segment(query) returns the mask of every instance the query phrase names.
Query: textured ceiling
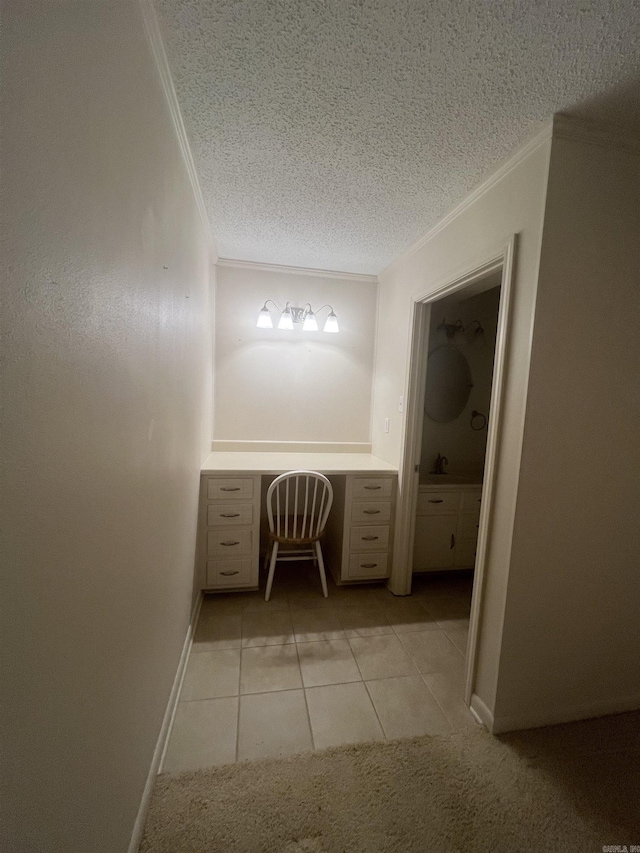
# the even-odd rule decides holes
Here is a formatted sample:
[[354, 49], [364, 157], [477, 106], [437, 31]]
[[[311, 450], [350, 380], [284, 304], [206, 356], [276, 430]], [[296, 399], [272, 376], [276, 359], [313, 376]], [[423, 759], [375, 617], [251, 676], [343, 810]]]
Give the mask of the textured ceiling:
[[156, 0], [167, 52], [219, 252], [221, 257], [376, 274], [466, 194], [487, 173], [531, 134], [537, 123], [560, 111], [640, 128], [640, 0], [430, 0]]

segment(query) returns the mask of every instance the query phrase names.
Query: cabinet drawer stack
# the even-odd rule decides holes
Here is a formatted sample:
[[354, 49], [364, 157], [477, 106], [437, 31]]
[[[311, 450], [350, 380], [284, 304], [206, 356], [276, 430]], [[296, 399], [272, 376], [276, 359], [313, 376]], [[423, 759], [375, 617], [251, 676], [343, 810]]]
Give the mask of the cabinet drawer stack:
[[481, 499], [481, 486], [466, 485], [457, 487], [421, 487], [419, 492], [414, 545], [413, 571], [431, 571], [474, 567], [476, 552]]
[[201, 584], [203, 589], [228, 589], [258, 587], [259, 550], [259, 522], [260, 478], [255, 476], [219, 477], [203, 474], [201, 494], [200, 542]]
[[332, 479], [334, 490], [334, 502], [327, 530], [326, 541], [323, 545], [328, 554], [328, 565], [337, 583], [381, 579], [389, 576], [390, 571], [396, 480], [395, 475], [381, 476], [367, 476], [349, 475], [345, 477]]

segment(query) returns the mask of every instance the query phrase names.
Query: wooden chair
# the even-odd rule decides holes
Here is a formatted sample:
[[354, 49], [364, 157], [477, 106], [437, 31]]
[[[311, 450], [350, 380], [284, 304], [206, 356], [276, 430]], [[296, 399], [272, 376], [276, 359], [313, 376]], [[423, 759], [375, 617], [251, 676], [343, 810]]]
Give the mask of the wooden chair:
[[320, 542], [333, 500], [333, 490], [330, 482], [323, 474], [311, 471], [298, 470], [285, 473], [274, 479], [267, 491], [267, 509], [269, 528], [269, 570], [265, 597], [265, 601], [269, 601], [277, 561], [292, 561], [309, 558], [318, 565], [324, 598], [328, 597], [325, 569]]

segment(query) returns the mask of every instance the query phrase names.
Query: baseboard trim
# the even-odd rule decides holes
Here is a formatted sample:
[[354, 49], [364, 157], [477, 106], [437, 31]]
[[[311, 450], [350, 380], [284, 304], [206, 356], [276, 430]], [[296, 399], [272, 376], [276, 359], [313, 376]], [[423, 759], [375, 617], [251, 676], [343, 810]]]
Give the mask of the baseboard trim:
[[561, 724], [614, 714], [640, 710], [640, 692], [629, 696], [558, 708], [540, 709], [530, 713], [507, 715], [497, 715], [494, 720], [494, 724], [491, 730], [495, 734], [518, 730]]
[[199, 593], [192, 609], [189, 625], [183, 646], [178, 666], [167, 705], [140, 803], [127, 853], [138, 853], [151, 796], [157, 775], [161, 772], [172, 727], [188, 659], [193, 640], [193, 636], [203, 599], [203, 594]]
[[475, 692], [472, 696], [469, 708], [471, 713], [478, 723], [488, 729], [492, 734], [495, 730], [494, 725], [495, 725], [494, 716], [487, 706], [479, 696]]
[[211, 452], [277, 452], [326, 453], [371, 453], [371, 443], [356, 442], [313, 442], [279, 441], [227, 440], [213, 440], [211, 444]]

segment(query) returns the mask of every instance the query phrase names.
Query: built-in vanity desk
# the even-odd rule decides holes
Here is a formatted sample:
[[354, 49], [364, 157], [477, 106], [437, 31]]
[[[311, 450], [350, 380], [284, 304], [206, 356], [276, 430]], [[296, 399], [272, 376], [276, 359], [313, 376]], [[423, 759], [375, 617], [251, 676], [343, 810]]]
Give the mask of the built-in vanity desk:
[[257, 589], [261, 549], [261, 533], [265, 543], [266, 515], [265, 497], [268, 485], [274, 477], [287, 471], [301, 469], [318, 471], [329, 477], [334, 491], [334, 500], [322, 546], [326, 565], [338, 584], [379, 580], [390, 575], [397, 482], [397, 468], [368, 453], [271, 452], [217, 451], [210, 454], [202, 467], [199, 508], [197, 559], [200, 587], [206, 591]]
[[478, 477], [446, 474], [428, 476], [419, 487], [414, 546], [413, 571], [418, 572], [473, 568], [475, 563], [482, 488]]

